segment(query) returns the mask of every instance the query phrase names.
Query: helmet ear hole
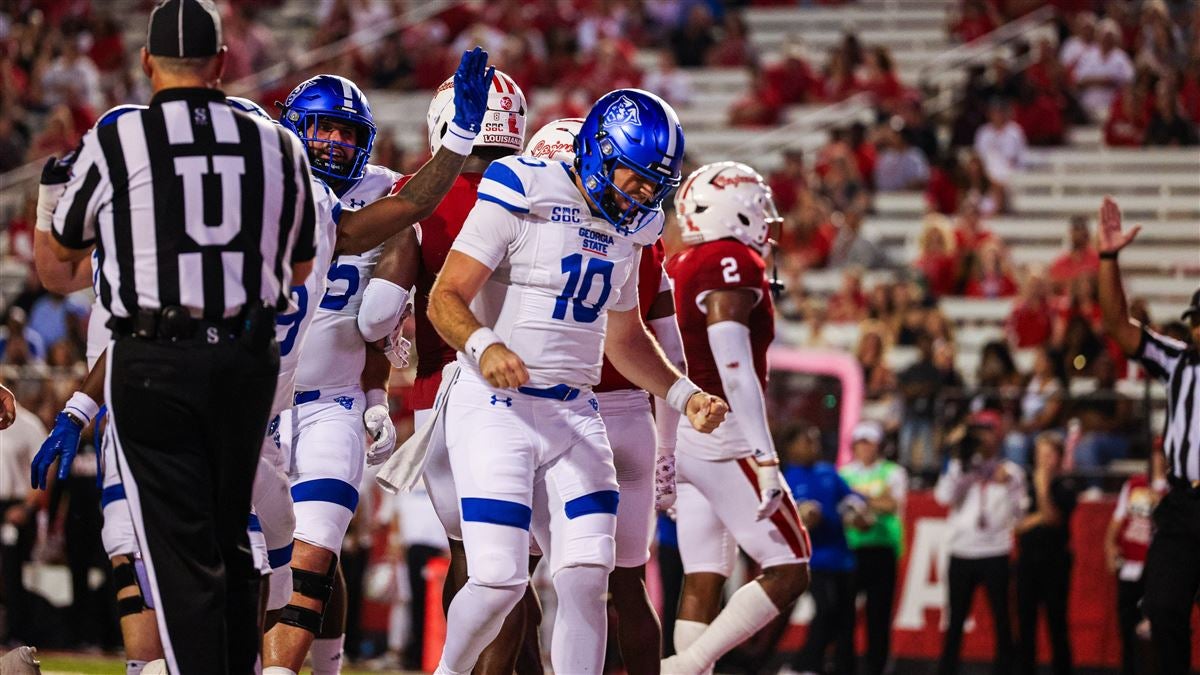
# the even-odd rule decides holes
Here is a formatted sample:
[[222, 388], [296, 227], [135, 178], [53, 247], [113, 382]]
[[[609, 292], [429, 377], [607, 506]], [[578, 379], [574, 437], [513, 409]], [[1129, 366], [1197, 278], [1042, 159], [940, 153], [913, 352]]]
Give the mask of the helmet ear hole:
[[750, 226], [750, 219], [743, 213], [740, 212], [736, 215], [743, 226]]

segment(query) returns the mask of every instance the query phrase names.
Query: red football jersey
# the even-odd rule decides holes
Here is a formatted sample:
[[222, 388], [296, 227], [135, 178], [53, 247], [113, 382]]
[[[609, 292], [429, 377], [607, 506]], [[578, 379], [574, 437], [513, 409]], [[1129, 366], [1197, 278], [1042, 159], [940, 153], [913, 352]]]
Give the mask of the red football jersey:
[[[663, 263], [666, 257], [661, 240], [652, 245], [644, 248], [639, 266], [638, 291], [640, 307], [643, 319], [646, 319], [650, 308], [661, 289]], [[638, 388], [630, 382], [605, 358], [603, 362], [601, 380], [593, 391], [612, 391]]]
[[774, 308], [763, 258], [756, 252], [735, 239], [721, 239], [691, 247], [675, 255], [667, 262], [666, 269], [673, 282], [676, 310], [688, 364], [688, 376], [706, 392], [726, 398], [709, 342], [703, 301], [709, 291], [746, 288], [757, 291], [761, 298], [751, 311], [749, 319], [753, 364], [761, 385], [765, 387], [767, 372], [767, 350], [774, 337]]
[[[417, 356], [417, 370], [410, 405], [414, 410], [432, 409], [441, 378], [442, 367], [456, 358], [456, 351], [444, 342], [428, 319], [428, 307], [429, 293], [468, 214], [476, 203], [478, 186], [482, 176], [479, 172], [460, 175], [432, 215], [421, 221], [420, 266], [417, 278], [414, 299], [415, 334], [414, 339]], [[403, 184], [406, 179], [400, 179], [393, 192]]]

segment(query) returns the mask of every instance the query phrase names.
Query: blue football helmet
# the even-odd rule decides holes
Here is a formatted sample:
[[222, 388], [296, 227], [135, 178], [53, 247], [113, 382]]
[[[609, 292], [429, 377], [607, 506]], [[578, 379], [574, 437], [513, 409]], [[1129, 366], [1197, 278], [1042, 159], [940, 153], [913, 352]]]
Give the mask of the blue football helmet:
[[[684, 150], [684, 137], [678, 117], [670, 105], [652, 93], [637, 89], [618, 89], [600, 98], [585, 117], [574, 143], [576, 156], [575, 166], [580, 175], [584, 188], [601, 213], [620, 233], [633, 234], [649, 223], [651, 214], [660, 210], [663, 199], [680, 184]], [[651, 198], [644, 202], [639, 202], [619, 189], [614, 182], [614, 172], [619, 167], [625, 167], [652, 181], [655, 187]], [[622, 210], [617, 200], [619, 194], [630, 205]]]
[[230, 106], [236, 109], [249, 114], [264, 118], [269, 121], [276, 122], [259, 104], [248, 98], [236, 96], [227, 96], [226, 101]]
[[[358, 181], [363, 175], [363, 168], [368, 160], [376, 133], [376, 129], [368, 102], [362, 91], [350, 80], [340, 76], [324, 74], [316, 76], [299, 84], [289, 95], [281, 107], [280, 123], [294, 133], [306, 144], [313, 172], [328, 182]], [[356, 144], [320, 139], [315, 136], [323, 118], [356, 125]], [[335, 148], [341, 148], [350, 156], [345, 159], [335, 158]]]

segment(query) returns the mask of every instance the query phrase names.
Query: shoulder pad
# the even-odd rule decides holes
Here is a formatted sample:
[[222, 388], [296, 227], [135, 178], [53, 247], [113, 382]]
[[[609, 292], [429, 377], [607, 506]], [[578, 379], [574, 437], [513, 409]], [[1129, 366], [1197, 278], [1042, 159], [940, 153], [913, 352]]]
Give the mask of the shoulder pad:
[[571, 218], [567, 222], [577, 222], [587, 215], [587, 206], [571, 179], [565, 164], [557, 161], [548, 161], [516, 155], [494, 160], [485, 171], [479, 184], [477, 193], [479, 199], [496, 203], [514, 213], [530, 214], [549, 220]]
[[120, 116], [132, 111], [143, 110], [147, 109], [147, 106], [130, 104], [124, 104], [115, 107], [104, 113], [97, 121], [93, 127], [100, 128], [106, 126], [115, 122]]

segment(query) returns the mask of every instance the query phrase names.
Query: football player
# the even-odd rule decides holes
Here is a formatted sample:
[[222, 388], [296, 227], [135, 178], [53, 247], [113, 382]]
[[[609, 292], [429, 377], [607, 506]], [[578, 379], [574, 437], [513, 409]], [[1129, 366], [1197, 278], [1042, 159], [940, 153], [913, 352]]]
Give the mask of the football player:
[[446, 343], [457, 349], [460, 369], [435, 414], [446, 416], [445, 434], [458, 498], [470, 578], [450, 606], [439, 673], [470, 673], [482, 649], [495, 638], [507, 613], [522, 599], [528, 580], [529, 530], [534, 503], [540, 500], [550, 516], [547, 550], [558, 603], [550, 656], [555, 673], [601, 673], [607, 629], [607, 579], [614, 566], [618, 487], [609, 444], [591, 388], [598, 382], [604, 354], [635, 384], [666, 400], [699, 430], [710, 431], [724, 418], [725, 402], [702, 391], [669, 363], [647, 330], [638, 311], [637, 280], [642, 247], [657, 241], [663, 222], [661, 199], [678, 184], [684, 146], [682, 130], [671, 106], [646, 91], [627, 89], [607, 93], [591, 109], [577, 137], [575, 167], [521, 156], [501, 158], [489, 165], [478, 187], [478, 202], [469, 214], [430, 293], [429, 318]]
[[[616, 521], [615, 568], [609, 578], [609, 587], [618, 616], [618, 639], [625, 668], [632, 675], [658, 672], [661, 649], [661, 628], [644, 583], [655, 508], [655, 454], [669, 477], [680, 414], [660, 399], [655, 402], [653, 416], [649, 396], [620, 374], [610, 361], [605, 358], [599, 383], [594, 389], [611, 447], [620, 495]], [[663, 268], [664, 254], [661, 241], [642, 249], [638, 273], [638, 297], [643, 320], [651, 328], [666, 356], [682, 372], [686, 372], [682, 340], [676, 320], [670, 281]], [[525, 155], [574, 165], [574, 141], [584, 120], [568, 117], [545, 125], [530, 141]], [[671, 494], [673, 482], [658, 493]], [[660, 502], [659, 508], [669, 508], [670, 502]]]
[[[429, 293], [456, 236], [477, 199], [477, 190], [485, 169], [494, 160], [521, 152], [523, 145], [528, 106], [522, 90], [507, 74], [497, 70], [488, 97], [482, 132], [476, 137], [470, 156], [450, 192], [430, 217], [387, 242], [365, 294], [358, 316], [359, 329], [367, 342], [383, 341], [385, 350], [399, 345], [398, 331], [412, 288], [418, 363], [410, 401], [417, 429], [432, 416], [436, 394], [442, 383], [443, 368], [454, 360], [457, 353], [442, 340], [427, 317]], [[446, 447], [438, 443], [430, 452], [425, 465], [423, 487], [399, 498], [432, 501], [432, 508], [446, 532], [452, 565], [445, 579], [442, 598], [444, 610], [467, 579], [467, 564], [462, 542], [459, 506]], [[524, 601], [515, 608], [497, 639], [481, 654], [475, 673], [497, 673], [527, 672], [540, 667], [540, 651], [536, 641], [540, 610], [531, 587]], [[440, 86], [427, 111], [430, 152], [439, 151], [456, 111], [452, 94], [453, 82], [448, 80]]]
[[[688, 177], [674, 199], [684, 249], [668, 261], [690, 375], [707, 391], [718, 392], [728, 400], [731, 408], [727, 421], [715, 433], [703, 436], [684, 423], [679, 426], [676, 460], [678, 536], [685, 577], [674, 635], [675, 655], [662, 662], [662, 673], [677, 675], [710, 672], [717, 659], [755, 633], [792, 604], [808, 585], [809, 538], [781, 476], [766, 416], [764, 393], [767, 349], [774, 336], [774, 310], [764, 263], [770, 226], [779, 221], [770, 190], [754, 170], [740, 163], [724, 162], [703, 166]], [[741, 587], [721, 610], [721, 591], [733, 568], [738, 545], [764, 569], [760, 577]]]

